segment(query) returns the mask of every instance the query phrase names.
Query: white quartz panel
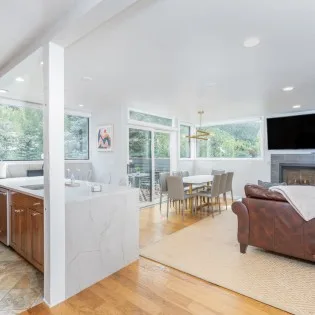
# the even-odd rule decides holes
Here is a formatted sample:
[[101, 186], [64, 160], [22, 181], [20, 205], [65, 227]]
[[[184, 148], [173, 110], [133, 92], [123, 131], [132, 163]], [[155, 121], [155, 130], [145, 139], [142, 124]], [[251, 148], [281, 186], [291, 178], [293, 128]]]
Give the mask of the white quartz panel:
[[[132, 188], [125, 186], [102, 184], [102, 192], [91, 192], [91, 185], [95, 184], [97, 183], [89, 183], [82, 181], [75, 181], [81, 185], [77, 187], [65, 187], [65, 202], [67, 203], [88, 200], [101, 197], [102, 196], [106, 196], [113, 193], [124, 192], [131, 191], [138, 192], [138, 189]], [[31, 190], [20, 186], [33, 185], [44, 184], [44, 180], [43, 177], [23, 177], [21, 178], [16, 178], [0, 179], [0, 187], [19, 192], [35, 197], [42, 199], [44, 198], [44, 190]]]
[[66, 297], [68, 298], [117, 271], [139, 258], [139, 209], [138, 194], [136, 190], [125, 190], [115, 193], [113, 192], [106, 195], [101, 195], [97, 198], [68, 203], [66, 206]]
[[44, 190], [32, 190], [21, 187], [21, 186], [30, 185], [35, 185], [44, 184], [44, 178], [42, 177], [17, 177], [19, 178], [14, 178], [0, 179], [0, 187], [19, 192], [35, 197], [42, 199], [44, 199]]

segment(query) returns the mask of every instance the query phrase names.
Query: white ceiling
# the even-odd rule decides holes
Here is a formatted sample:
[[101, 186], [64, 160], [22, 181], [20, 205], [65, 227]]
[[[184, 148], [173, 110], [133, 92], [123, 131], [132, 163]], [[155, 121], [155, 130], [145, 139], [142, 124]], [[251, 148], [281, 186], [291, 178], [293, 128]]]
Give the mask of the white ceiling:
[[0, 19], [1, 23], [0, 34], [0, 68], [14, 55], [39, 36], [41, 36], [43, 31], [48, 28], [53, 24], [76, 4], [77, 0], [9, 0], [0, 0]]
[[[85, 104], [85, 110], [103, 106], [115, 106], [122, 103], [128, 106], [162, 114], [175, 115], [183, 119], [190, 120], [197, 118], [196, 109], [203, 108], [206, 113], [206, 120], [221, 120], [259, 115], [289, 112], [294, 104], [302, 104], [301, 110], [315, 110], [315, 2], [310, 0], [175, 0], [140, 1], [65, 49], [66, 82], [66, 106], [79, 109], [78, 104]], [[39, 102], [42, 98], [40, 85], [41, 75], [38, 58], [35, 53], [32, 77], [38, 77], [21, 92], [21, 83], [16, 83], [12, 80], [18, 71], [9, 79], [0, 81], [0, 88], [8, 88], [10, 92], [8, 96]], [[250, 36], [258, 36], [262, 42], [259, 46], [249, 49], [243, 48], [243, 40]], [[295, 91], [284, 93], [281, 88], [288, 85], [295, 85]], [[92, 77], [92, 81], [81, 80], [83, 76]]]

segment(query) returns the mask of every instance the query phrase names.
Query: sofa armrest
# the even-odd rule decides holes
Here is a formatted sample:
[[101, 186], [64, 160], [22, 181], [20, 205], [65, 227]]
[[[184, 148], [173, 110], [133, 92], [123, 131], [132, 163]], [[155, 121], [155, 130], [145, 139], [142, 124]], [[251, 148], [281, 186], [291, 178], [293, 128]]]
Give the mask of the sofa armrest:
[[241, 246], [241, 252], [245, 253], [247, 245], [249, 244], [249, 215], [247, 207], [242, 203], [242, 202], [238, 201], [232, 204], [232, 208], [233, 212], [237, 215], [238, 219], [238, 240]]

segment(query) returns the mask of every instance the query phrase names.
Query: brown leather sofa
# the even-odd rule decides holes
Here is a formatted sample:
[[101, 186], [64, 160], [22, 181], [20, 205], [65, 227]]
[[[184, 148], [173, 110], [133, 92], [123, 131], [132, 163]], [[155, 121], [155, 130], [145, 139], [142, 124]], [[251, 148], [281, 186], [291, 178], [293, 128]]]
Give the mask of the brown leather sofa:
[[245, 185], [245, 198], [232, 204], [232, 209], [238, 218], [238, 238], [241, 253], [246, 253], [247, 246], [250, 245], [262, 248], [266, 250], [315, 262], [315, 218], [309, 221], [305, 221], [286, 200], [281, 194], [256, 185]]

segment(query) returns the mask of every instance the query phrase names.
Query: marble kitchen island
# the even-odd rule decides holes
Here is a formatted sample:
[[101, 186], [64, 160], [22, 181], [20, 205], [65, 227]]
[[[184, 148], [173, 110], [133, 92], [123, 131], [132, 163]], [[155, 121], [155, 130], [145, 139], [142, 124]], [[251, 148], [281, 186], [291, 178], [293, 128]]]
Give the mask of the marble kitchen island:
[[[79, 187], [65, 187], [66, 193], [65, 216], [66, 234], [66, 299], [117, 271], [138, 259], [139, 255], [139, 211], [138, 190], [128, 187], [103, 184], [101, 192], [91, 192], [91, 183], [81, 182]], [[44, 193], [43, 189], [33, 190], [20, 186], [37, 185], [43, 184], [43, 177], [35, 178], [16, 178], [0, 180], [0, 187], [8, 190], [43, 199]]]

